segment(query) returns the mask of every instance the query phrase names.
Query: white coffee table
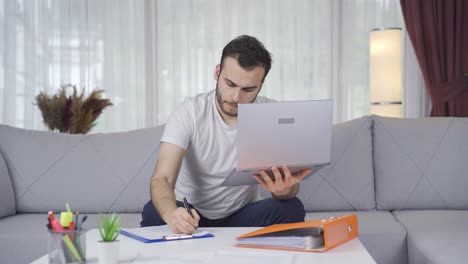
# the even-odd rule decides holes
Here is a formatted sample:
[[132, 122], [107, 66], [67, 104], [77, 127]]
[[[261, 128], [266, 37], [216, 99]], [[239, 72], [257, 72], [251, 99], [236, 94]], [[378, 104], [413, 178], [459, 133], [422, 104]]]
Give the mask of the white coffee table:
[[[375, 263], [358, 238], [356, 238], [346, 243], [324, 253], [316, 253], [258, 249], [250, 249], [233, 247], [236, 243], [235, 237], [248, 232], [258, 229], [259, 228], [200, 228], [199, 231], [208, 231], [216, 237], [190, 240], [175, 241], [160, 243], [143, 243], [123, 235], [119, 235], [120, 245], [120, 254], [119, 259], [120, 263], [149, 263], [153, 262], [164, 263], [212, 263], [203, 261], [221, 255], [225, 257], [224, 264], [229, 263], [231, 260], [238, 263], [236, 259], [248, 257], [257, 260], [261, 260], [262, 256], [266, 257], [277, 256], [276, 260], [283, 261], [278, 263], [340, 263]], [[87, 244], [86, 249], [87, 263], [97, 263], [97, 241], [100, 240], [98, 229], [92, 229], [87, 234]], [[38, 264], [44, 264], [48, 263], [48, 255], [44, 256], [31, 263]]]

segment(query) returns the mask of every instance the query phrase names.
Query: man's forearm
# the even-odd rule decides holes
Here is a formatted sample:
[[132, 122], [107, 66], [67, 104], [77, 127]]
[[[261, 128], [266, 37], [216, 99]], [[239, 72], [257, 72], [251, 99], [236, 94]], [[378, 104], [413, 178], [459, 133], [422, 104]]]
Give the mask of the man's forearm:
[[153, 179], [151, 182], [151, 199], [154, 205], [160, 216], [163, 220], [167, 222], [166, 220], [167, 214], [175, 210], [176, 210], [176, 200], [174, 191], [173, 187], [167, 181], [163, 179]]
[[300, 183], [298, 183], [294, 185], [290, 188], [290, 190], [287, 194], [281, 195], [277, 195], [273, 193], [271, 194], [278, 199], [283, 200], [285, 200], [293, 198], [297, 195], [299, 191], [299, 187]]

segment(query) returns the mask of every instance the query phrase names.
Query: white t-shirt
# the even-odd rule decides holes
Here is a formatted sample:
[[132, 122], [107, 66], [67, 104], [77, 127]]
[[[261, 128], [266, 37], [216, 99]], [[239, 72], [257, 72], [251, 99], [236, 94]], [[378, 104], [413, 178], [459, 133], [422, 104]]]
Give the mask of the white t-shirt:
[[[218, 219], [223, 218], [237, 211], [246, 205], [259, 199], [257, 195], [257, 185], [243, 186], [232, 186], [226, 187], [220, 185], [235, 167], [237, 160], [237, 149], [236, 140], [237, 128], [227, 125], [223, 120], [216, 107], [215, 90], [187, 99], [171, 116], [166, 124], [164, 133], [161, 141], [174, 144], [186, 150], [175, 188], [176, 199], [180, 201], [185, 197], [202, 215], [210, 219]], [[255, 103], [275, 102], [265, 97], [257, 96]]]

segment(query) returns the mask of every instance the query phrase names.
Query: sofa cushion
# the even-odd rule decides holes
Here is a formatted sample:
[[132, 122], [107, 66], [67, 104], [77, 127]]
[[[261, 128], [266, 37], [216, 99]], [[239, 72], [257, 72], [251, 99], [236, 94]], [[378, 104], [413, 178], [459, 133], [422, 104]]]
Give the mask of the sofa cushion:
[[310, 212], [306, 214], [306, 221], [310, 220], [325, 219], [332, 216], [337, 217], [352, 213], [357, 214], [358, 217], [359, 239], [377, 263], [381, 264], [392, 264], [396, 263], [403, 264], [408, 263], [407, 255], [406, 232], [402, 225], [399, 224], [391, 213], [387, 211], [350, 211], [342, 212]]
[[374, 116], [374, 131], [373, 135], [374, 147], [374, 158], [376, 189], [376, 199], [378, 209], [392, 210], [413, 209], [468, 209], [468, 193], [465, 188], [468, 184], [468, 143], [468, 118], [435, 118], [403, 119]]
[[4, 160], [2, 153], [1, 146], [0, 147], [0, 218], [11, 215], [14, 215], [16, 212], [16, 206], [14, 192], [8, 169]]
[[411, 211], [397, 211], [393, 212], [398, 221], [404, 226], [408, 233], [407, 239], [408, 247], [408, 252], [410, 263], [467, 263], [468, 255], [467, 247], [468, 241], [468, 210], [413, 210]]
[[[372, 148], [371, 129], [372, 119], [368, 116], [337, 124], [332, 127], [331, 157], [331, 161], [329, 165], [325, 166], [302, 181], [300, 187], [300, 191], [298, 197], [303, 203], [306, 211], [324, 211], [347, 210], [371, 210], [375, 209], [375, 203], [374, 182], [372, 158]], [[260, 196], [265, 197], [271, 196], [262, 188], [260, 188]]]
[[163, 127], [150, 128], [118, 133], [79, 135], [73, 135], [51, 132], [27, 130], [0, 125], [0, 146], [10, 169], [10, 173], [15, 191], [17, 211], [22, 213], [56, 211], [64, 210], [65, 202], [69, 202], [73, 210], [79, 210], [83, 212], [105, 212], [109, 210], [121, 212], [140, 212], [143, 206], [149, 199], [149, 180], [153, 173]]

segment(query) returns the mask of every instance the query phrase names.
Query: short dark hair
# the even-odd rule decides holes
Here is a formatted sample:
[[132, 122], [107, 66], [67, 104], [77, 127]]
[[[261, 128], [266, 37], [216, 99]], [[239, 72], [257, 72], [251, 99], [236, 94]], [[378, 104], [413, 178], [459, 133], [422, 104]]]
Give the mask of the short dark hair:
[[232, 40], [223, 48], [220, 65], [220, 73], [222, 70], [223, 62], [226, 57], [231, 57], [236, 59], [241, 67], [245, 69], [249, 70], [257, 66], [263, 66], [265, 69], [265, 73], [262, 81], [264, 80], [270, 70], [272, 61], [270, 52], [265, 48], [263, 44], [254, 37], [246, 35], [241, 35]]

